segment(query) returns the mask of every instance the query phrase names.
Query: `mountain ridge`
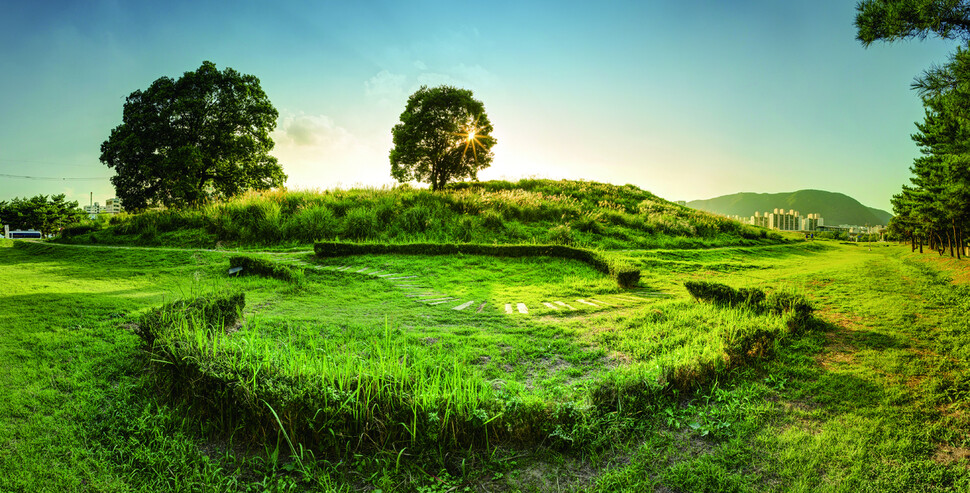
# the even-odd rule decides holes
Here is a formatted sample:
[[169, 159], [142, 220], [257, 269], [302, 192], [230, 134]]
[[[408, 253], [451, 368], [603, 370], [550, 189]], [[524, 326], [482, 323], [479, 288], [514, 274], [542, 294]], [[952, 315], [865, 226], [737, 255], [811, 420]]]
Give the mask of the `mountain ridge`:
[[768, 193], [742, 192], [701, 200], [695, 200], [687, 202], [688, 207], [723, 215], [737, 215], [743, 217], [753, 216], [755, 212], [772, 212], [775, 208], [788, 210], [793, 208], [803, 216], [813, 213], [820, 213], [825, 225], [836, 226], [841, 224], [860, 225], [887, 225], [892, 215], [888, 212], [863, 205], [853, 198], [843, 193], [812, 189], [804, 189], [792, 192]]

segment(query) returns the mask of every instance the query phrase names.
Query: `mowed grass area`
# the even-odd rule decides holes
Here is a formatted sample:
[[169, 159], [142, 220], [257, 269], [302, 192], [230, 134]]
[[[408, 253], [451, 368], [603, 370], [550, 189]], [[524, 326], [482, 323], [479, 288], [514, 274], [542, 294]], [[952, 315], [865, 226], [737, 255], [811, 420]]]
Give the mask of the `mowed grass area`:
[[[966, 491], [968, 438], [967, 289], [950, 283], [933, 257], [910, 255], [907, 248], [820, 243], [696, 250], [636, 250], [621, 253], [644, 268], [642, 285], [631, 302], [605, 276], [577, 262], [549, 259], [499, 259], [483, 257], [368, 256], [318, 260], [301, 253], [264, 255], [279, 262], [307, 268], [303, 286], [253, 277], [227, 278], [228, 255], [217, 252], [118, 250], [64, 246], [0, 248], [0, 267], [18, 283], [3, 282], [0, 320], [3, 397], [0, 401], [0, 491], [340, 490], [429, 491], [664, 491], [893, 491], [935, 490]], [[284, 358], [321, 371], [320, 348], [368, 364], [380, 353], [419, 356], [426, 368], [450, 368], [487, 399], [533, 403], [561, 422], [541, 441], [520, 445], [509, 437], [469, 450], [350, 447], [350, 451], [294, 455], [283, 437], [226, 432], [226, 425], [158, 395], [159, 378], [131, 327], [137, 313], [177, 298], [224, 291], [246, 292], [245, 323], [224, 340], [248, 344], [270, 362]], [[725, 327], [778, 324], [776, 319], [738, 310], [693, 302], [681, 285], [689, 280], [716, 280], [734, 286], [798, 290], [819, 307], [817, 330], [781, 338], [770, 354], [738, 365], [720, 360]], [[715, 371], [695, 385], [636, 396], [611, 409], [590, 396], [605, 383], [657, 378], [663, 367], [680, 367], [707, 360]], [[426, 291], [455, 298], [437, 306], [408, 296]], [[393, 281], [366, 274], [372, 270], [418, 277]], [[522, 302], [531, 313], [505, 314], [504, 304]], [[578, 310], [552, 310], [541, 303], [564, 301]], [[575, 302], [593, 298], [607, 303], [594, 307]], [[467, 300], [476, 303], [462, 311], [452, 309]], [[358, 267], [340, 272], [314, 267]], [[561, 419], [575, 411], [582, 419]]]

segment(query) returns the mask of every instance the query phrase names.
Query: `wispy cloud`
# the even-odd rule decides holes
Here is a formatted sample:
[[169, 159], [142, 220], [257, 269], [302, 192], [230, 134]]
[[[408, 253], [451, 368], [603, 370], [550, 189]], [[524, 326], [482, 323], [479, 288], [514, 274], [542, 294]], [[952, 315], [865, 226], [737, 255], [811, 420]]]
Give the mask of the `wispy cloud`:
[[273, 152], [289, 177], [287, 185], [292, 188], [330, 188], [335, 186], [356, 184], [377, 185], [390, 182], [387, 151], [358, 137], [326, 115], [290, 114], [283, 113], [277, 129], [272, 135], [276, 144]]

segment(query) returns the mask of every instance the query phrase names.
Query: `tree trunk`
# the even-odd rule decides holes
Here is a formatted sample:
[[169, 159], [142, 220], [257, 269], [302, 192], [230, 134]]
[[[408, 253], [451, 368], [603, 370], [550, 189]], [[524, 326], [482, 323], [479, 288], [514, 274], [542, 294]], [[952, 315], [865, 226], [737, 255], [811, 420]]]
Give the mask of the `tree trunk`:
[[912, 234], [911, 237], [911, 253], [915, 252], [916, 248], [916, 238], [915, 234]]
[[923, 241], [921, 236], [919, 239], [918, 245], [919, 243], [919, 251], [922, 255], [923, 251]]
[[952, 238], [948, 231], [947, 236], [947, 242], [950, 252], [950, 256], [954, 258], [954, 246], [956, 235], [955, 219], [952, 224], [953, 226], [953, 234]]
[[954, 219], [953, 227], [954, 229], [954, 238], [956, 249], [956, 256], [959, 261], [962, 257], [962, 228], [958, 231], [956, 224]]

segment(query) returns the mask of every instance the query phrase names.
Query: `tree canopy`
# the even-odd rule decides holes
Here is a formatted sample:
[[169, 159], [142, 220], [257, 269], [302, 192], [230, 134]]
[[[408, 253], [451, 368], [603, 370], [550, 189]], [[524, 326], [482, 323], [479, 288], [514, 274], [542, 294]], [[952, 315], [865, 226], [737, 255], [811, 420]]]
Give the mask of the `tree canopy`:
[[[893, 41], [916, 38], [921, 40], [933, 34], [943, 39], [959, 39], [963, 41], [970, 41], [970, 0], [861, 0], [856, 5], [857, 12], [855, 23], [857, 30], [857, 38], [865, 47], [876, 41], [894, 42]], [[913, 87], [922, 91], [926, 84], [935, 78], [945, 75], [945, 71], [933, 69], [925, 73], [922, 79], [918, 79]]]
[[485, 112], [483, 103], [473, 97], [472, 91], [448, 86], [430, 88], [423, 86], [410, 96], [399, 123], [393, 127], [392, 132], [394, 146], [390, 152], [391, 176], [402, 183], [413, 180], [429, 183], [432, 190], [441, 189], [449, 181], [456, 179], [477, 179], [477, 172], [489, 166], [493, 158], [491, 148], [497, 141], [490, 135], [493, 128]]
[[889, 41], [915, 38], [924, 39], [931, 33], [946, 39], [970, 39], [970, 2], [963, 0], [865, 0], [857, 3], [857, 14], [855, 23], [857, 28], [857, 38], [866, 46], [878, 40]]
[[905, 232], [912, 237], [927, 241], [935, 248], [949, 247], [951, 253], [960, 256], [964, 242], [964, 231], [970, 224], [970, 110], [970, 50], [959, 48], [947, 64], [928, 70], [914, 82], [913, 86], [920, 94], [925, 110], [924, 122], [916, 124], [918, 132], [912, 136], [923, 154], [914, 160], [911, 180], [912, 186], [904, 186], [901, 194], [895, 196], [893, 201], [897, 229]]
[[219, 71], [213, 63], [206, 60], [198, 70], [186, 73], [177, 80], [166, 77], [159, 78], [145, 90], [136, 90], [127, 97], [123, 112], [123, 123], [112, 130], [109, 138], [101, 146], [100, 161], [117, 172], [111, 180], [118, 196], [130, 211], [159, 205], [170, 207], [195, 206], [210, 200], [231, 197], [247, 190], [263, 190], [283, 185], [286, 177], [276, 159], [268, 154], [275, 145], [269, 134], [275, 129], [278, 114], [255, 76], [242, 74], [230, 68]]
[[64, 193], [50, 196], [44, 195], [38, 195], [31, 198], [15, 198], [10, 201], [0, 201], [0, 223], [19, 230], [35, 229], [45, 235], [49, 235], [70, 224], [81, 221], [85, 216], [84, 210], [79, 209], [76, 201], [66, 202]]

